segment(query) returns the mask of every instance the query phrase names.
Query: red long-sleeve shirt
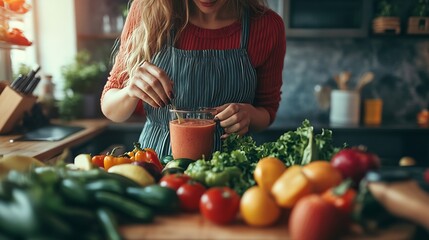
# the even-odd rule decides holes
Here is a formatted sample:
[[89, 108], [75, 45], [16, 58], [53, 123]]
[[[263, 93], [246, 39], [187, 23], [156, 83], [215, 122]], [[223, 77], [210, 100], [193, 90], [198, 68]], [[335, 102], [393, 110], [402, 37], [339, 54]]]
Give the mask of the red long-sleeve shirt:
[[[279, 106], [282, 81], [282, 73], [286, 48], [286, 41], [284, 23], [281, 17], [271, 10], [267, 10], [263, 15], [256, 17], [252, 17], [250, 25], [250, 35], [247, 50], [252, 66], [256, 69], [258, 81], [257, 88], [253, 105], [257, 107], [264, 107], [269, 112], [271, 123], [275, 118]], [[204, 29], [196, 26], [190, 23], [186, 26], [175, 46], [180, 49], [191, 50], [217, 49], [219, 50], [239, 48], [240, 44], [242, 24], [240, 20], [230, 25], [219, 29]], [[129, 76], [119, 77], [121, 71], [125, 69], [124, 58], [126, 54], [123, 48], [120, 48], [116, 60], [104, 89], [103, 94], [108, 90], [112, 88], [121, 88], [123, 83]], [[121, 43], [128, 39], [138, 20], [134, 11], [141, 11], [133, 3], [121, 37]]]

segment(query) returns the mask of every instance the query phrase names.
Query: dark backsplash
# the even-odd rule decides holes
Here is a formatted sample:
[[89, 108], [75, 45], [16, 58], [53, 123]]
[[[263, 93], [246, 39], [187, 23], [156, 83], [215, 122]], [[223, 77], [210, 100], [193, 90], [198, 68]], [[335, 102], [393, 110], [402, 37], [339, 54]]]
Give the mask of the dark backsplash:
[[378, 96], [383, 99], [383, 122], [415, 122], [416, 114], [422, 109], [429, 106], [429, 40], [419, 37], [391, 37], [376, 37], [361, 39], [289, 39], [287, 43], [287, 50], [283, 75], [282, 99], [276, 121], [310, 119], [318, 119], [322, 116], [326, 117], [330, 111], [323, 111], [319, 109], [314, 93], [314, 87], [318, 84], [329, 85], [335, 88], [333, 76], [343, 71], [349, 71], [353, 74], [348, 84], [352, 89], [361, 75], [368, 71], [372, 71], [375, 75], [374, 81], [365, 87], [362, 92], [362, 99], [371, 96]]

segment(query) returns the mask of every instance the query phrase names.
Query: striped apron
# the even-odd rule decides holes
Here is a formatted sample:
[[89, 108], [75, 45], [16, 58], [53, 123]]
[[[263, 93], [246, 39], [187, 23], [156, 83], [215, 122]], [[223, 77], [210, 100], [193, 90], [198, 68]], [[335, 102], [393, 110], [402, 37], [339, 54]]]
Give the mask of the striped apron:
[[[243, 16], [241, 37], [239, 49], [216, 50], [211, 49], [207, 50], [183, 50], [175, 48], [170, 42], [167, 47], [154, 56], [152, 63], [165, 71], [174, 83], [174, 97], [173, 102], [176, 108], [216, 107], [228, 103], [247, 103], [252, 104], [254, 99], [257, 83], [256, 71], [251, 64], [250, 60], [247, 53], [247, 48], [250, 29], [250, 18], [247, 10]], [[145, 103], [144, 108], [147, 116], [147, 120], [140, 136], [139, 141], [143, 147], [149, 147], [154, 149], [160, 157], [171, 154], [170, 140], [169, 135], [169, 111], [168, 107], [158, 108], [154, 108]], [[223, 129], [219, 126], [217, 126], [215, 137], [215, 143], [214, 150], [220, 150], [221, 146], [221, 141], [220, 137], [223, 133]]]

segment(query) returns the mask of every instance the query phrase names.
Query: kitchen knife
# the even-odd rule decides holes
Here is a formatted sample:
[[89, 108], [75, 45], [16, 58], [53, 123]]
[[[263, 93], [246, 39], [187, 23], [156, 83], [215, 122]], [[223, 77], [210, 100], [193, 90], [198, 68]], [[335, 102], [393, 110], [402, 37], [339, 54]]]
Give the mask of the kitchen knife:
[[36, 65], [29, 73], [25, 78], [21, 84], [17, 87], [17, 91], [22, 92], [24, 93], [27, 88], [30, 84], [39, 70], [40, 70], [40, 66]]
[[25, 78], [22, 74], [18, 74], [20, 75], [12, 82], [10, 86], [12, 89], [16, 89], [24, 79]]
[[34, 90], [37, 86], [40, 81], [41, 78], [38, 76], [34, 78], [33, 78], [26, 88], [23, 93], [25, 94], [29, 94], [33, 93]]

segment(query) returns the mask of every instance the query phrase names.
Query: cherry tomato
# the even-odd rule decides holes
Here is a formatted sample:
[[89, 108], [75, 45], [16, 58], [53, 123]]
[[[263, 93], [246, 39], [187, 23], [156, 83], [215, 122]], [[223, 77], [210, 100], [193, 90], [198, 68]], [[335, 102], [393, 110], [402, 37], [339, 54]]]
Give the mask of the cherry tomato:
[[180, 205], [181, 209], [186, 211], [193, 212], [198, 211], [199, 209], [199, 204], [201, 196], [203, 195], [206, 190], [206, 189], [202, 184], [195, 181], [190, 180], [179, 187], [177, 191], [177, 194], [180, 200]]
[[178, 190], [180, 186], [188, 182], [188, 181], [192, 179], [187, 175], [177, 173], [179, 174], [174, 174], [166, 175], [161, 178], [158, 184], [164, 187], [168, 187], [176, 191]]
[[97, 166], [103, 168], [104, 168], [104, 161], [105, 155], [96, 155], [92, 157], [92, 163]]
[[217, 224], [221, 224], [222, 225], [230, 223], [235, 220], [239, 210], [240, 201], [240, 197], [235, 191], [228, 187], [213, 187], [206, 191], [202, 196], [200, 202], [200, 211], [205, 218]]

